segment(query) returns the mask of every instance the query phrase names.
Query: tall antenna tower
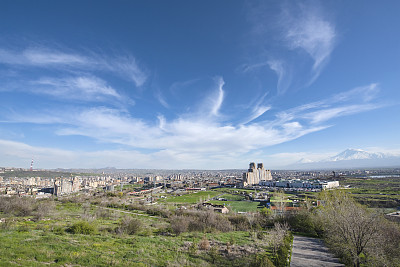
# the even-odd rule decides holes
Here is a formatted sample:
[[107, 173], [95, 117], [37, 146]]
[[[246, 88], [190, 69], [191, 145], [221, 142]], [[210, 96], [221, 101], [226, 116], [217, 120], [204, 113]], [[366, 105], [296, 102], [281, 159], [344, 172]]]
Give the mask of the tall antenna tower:
[[30, 167], [30, 171], [32, 171], [33, 170], [33, 166], [34, 160], [32, 159]]

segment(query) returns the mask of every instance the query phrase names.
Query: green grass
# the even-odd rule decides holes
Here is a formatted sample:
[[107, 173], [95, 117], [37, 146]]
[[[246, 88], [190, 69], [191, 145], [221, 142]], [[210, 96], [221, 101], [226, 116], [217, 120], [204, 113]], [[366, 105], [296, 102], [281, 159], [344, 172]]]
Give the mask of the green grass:
[[[121, 236], [104, 232], [94, 235], [68, 234], [57, 234], [45, 229], [39, 230], [30, 229], [26, 231], [6, 230], [0, 230], [0, 253], [1, 257], [0, 266], [62, 266], [69, 265], [92, 266], [165, 266], [172, 265], [207, 266], [211, 265], [206, 252], [192, 255], [185, 246], [185, 242], [194, 242], [199, 243], [204, 234], [199, 233], [185, 233], [179, 236], [145, 235]], [[252, 240], [248, 232], [232, 232], [228, 233], [210, 233], [206, 235], [208, 239], [225, 243], [229, 242], [238, 245], [251, 245]]]
[[223, 201], [211, 200], [213, 201], [208, 201], [213, 204], [223, 205], [227, 206], [228, 209], [233, 211], [236, 212], [254, 212], [263, 207], [259, 206], [259, 202], [243, 201]]
[[220, 198], [224, 198], [228, 200], [229, 201], [240, 201], [245, 199], [245, 196], [241, 195], [233, 194], [225, 194], [221, 196], [220, 197]]
[[[77, 203], [56, 201], [56, 208], [44, 220], [36, 221], [27, 221], [32, 217], [14, 217], [9, 225], [0, 225], [0, 266], [161, 266], [243, 266], [250, 263], [254, 256], [246, 253], [234, 259], [230, 259], [217, 251], [218, 247], [226, 245], [245, 246], [252, 252], [254, 247], [263, 248], [266, 244], [255, 243], [257, 239], [247, 231], [242, 232], [238, 231], [223, 233], [215, 231], [210, 233], [194, 232], [186, 232], [178, 236], [167, 234], [170, 227], [169, 219], [158, 217], [141, 216], [119, 212], [124, 206], [119, 209], [115, 208], [107, 215], [96, 217], [90, 217], [90, 215], [99, 214], [100, 207]], [[178, 203], [194, 203], [201, 199], [218, 195], [232, 199], [242, 199], [242, 197], [234, 194], [223, 194], [217, 191], [207, 191], [171, 198]], [[138, 232], [133, 235], [119, 234], [116, 230], [124, 216], [131, 216], [141, 221], [142, 226]], [[259, 203], [247, 201], [212, 201], [219, 204], [226, 203], [235, 211], [256, 211]], [[215, 261], [215, 255], [209, 251], [198, 251], [194, 253], [189, 248], [191, 241], [198, 245], [204, 235], [215, 247], [213, 253], [217, 253], [217, 261]], [[80, 221], [93, 227], [94, 231], [71, 231], [73, 225], [77, 225]], [[171, 202], [170, 206], [175, 206]]]
[[290, 203], [294, 201], [287, 199], [283, 199], [283, 200], [278, 197], [271, 197], [270, 202], [281, 202]]
[[212, 191], [201, 191], [199, 192], [186, 194], [181, 196], [172, 197], [168, 197], [165, 202], [174, 203], [181, 203], [194, 204], [200, 202], [200, 200], [205, 201], [218, 195], [220, 195], [220, 192]]

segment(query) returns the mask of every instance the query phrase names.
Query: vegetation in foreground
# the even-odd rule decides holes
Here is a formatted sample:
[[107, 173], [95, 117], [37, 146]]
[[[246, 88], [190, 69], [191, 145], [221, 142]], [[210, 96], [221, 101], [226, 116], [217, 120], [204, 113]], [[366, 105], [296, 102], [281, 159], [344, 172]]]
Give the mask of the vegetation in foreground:
[[[1, 257], [0, 266], [22, 265], [27, 266], [56, 266], [71, 265], [94, 266], [179, 266], [183, 265], [198, 266], [289, 266], [292, 238], [291, 232], [322, 238], [335, 254], [348, 266], [399, 266], [400, 229], [398, 224], [387, 221], [382, 215], [357, 203], [350, 194], [340, 190], [321, 192], [318, 197], [324, 205], [316, 207], [306, 201], [302, 210], [284, 213], [254, 206], [257, 202], [247, 202], [242, 194], [229, 191], [215, 190], [172, 197], [161, 203], [146, 206], [142, 200], [121, 194], [78, 195], [47, 200], [36, 200], [32, 198], [6, 197], [0, 198], [0, 253]], [[245, 214], [219, 214], [192, 203], [208, 200], [212, 196], [217, 196], [227, 201], [211, 200], [215, 203], [223, 202], [235, 210], [252, 211]]]
[[[0, 266], [48, 266], [80, 265], [85, 266], [179, 266], [183, 265], [198, 266], [286, 266], [290, 255], [291, 235], [286, 224], [277, 224], [275, 229], [266, 231], [246, 216], [233, 214], [226, 216], [208, 210], [186, 209], [171, 210], [166, 207], [146, 206], [135, 202], [130, 204], [124, 203], [127, 199], [114, 197], [73, 196], [68, 198], [47, 200], [36, 200], [31, 198], [3, 197], [0, 202], [0, 217], [3, 221], [0, 225], [1, 259]], [[49, 207], [46, 211], [41, 207]]]

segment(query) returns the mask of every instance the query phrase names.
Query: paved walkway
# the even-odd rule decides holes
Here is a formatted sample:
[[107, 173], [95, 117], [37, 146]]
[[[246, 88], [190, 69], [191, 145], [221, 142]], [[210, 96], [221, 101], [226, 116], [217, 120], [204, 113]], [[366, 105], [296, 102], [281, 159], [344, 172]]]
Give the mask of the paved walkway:
[[298, 236], [294, 236], [292, 255], [291, 262], [291, 267], [316, 267], [325, 266], [329, 267], [338, 266], [345, 266], [340, 263], [338, 259], [333, 256], [328, 250], [320, 239]]

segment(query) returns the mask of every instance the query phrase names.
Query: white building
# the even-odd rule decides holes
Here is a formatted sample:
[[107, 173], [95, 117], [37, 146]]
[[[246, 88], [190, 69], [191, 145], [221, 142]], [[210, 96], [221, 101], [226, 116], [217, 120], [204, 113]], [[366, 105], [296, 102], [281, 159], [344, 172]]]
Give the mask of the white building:
[[257, 164], [257, 169], [254, 162], [251, 162], [249, 166], [248, 172], [244, 173], [243, 174], [243, 186], [253, 185], [257, 185], [262, 181], [268, 181], [272, 180], [272, 176], [270, 170], [265, 170], [262, 162]]

